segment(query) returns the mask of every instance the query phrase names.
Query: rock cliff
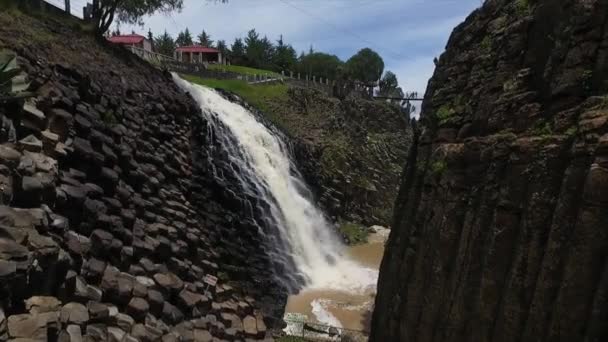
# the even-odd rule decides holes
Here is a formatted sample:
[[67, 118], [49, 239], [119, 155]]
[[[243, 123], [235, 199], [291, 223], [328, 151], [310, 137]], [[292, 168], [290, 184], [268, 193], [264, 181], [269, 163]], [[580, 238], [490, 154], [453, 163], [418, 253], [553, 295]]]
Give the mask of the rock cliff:
[[601, 0], [489, 0], [455, 29], [429, 83], [422, 110], [421, 122], [409, 155], [395, 209], [393, 227], [381, 268], [370, 341], [605, 341], [608, 337], [608, 117], [608, 2]]
[[[275, 287], [258, 234], [240, 219], [240, 206], [218, 195], [221, 186], [206, 173], [205, 160], [198, 157], [210, 142], [199, 133], [206, 127], [199, 108], [190, 97], [179, 91], [171, 79], [124, 50], [108, 46], [79, 31], [78, 25], [47, 18], [37, 19], [13, 9], [0, 14], [0, 48], [9, 48], [17, 53], [20, 64], [30, 78], [35, 96], [24, 105], [17, 102], [0, 104], [2, 122], [0, 149], [0, 340], [29, 339], [44, 341], [162, 341], [262, 340], [267, 337], [266, 312], [282, 309], [285, 289]], [[219, 278], [217, 284], [205, 281], [210, 275]]]
[[362, 223], [366, 225], [390, 225], [392, 208], [397, 192], [403, 165], [411, 138], [408, 115], [395, 106], [379, 101], [373, 101], [352, 97], [341, 100], [330, 96], [319, 90], [294, 86], [286, 91], [286, 96], [263, 100], [264, 114], [269, 120], [284, 131], [291, 139], [297, 161], [307, 181], [315, 191], [321, 205], [335, 221]]

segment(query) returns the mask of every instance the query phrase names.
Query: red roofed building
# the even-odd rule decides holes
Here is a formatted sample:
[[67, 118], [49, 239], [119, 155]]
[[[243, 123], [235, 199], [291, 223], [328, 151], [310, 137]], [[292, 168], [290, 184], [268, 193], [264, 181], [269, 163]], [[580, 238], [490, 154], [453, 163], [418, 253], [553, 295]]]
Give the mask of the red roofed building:
[[146, 51], [152, 52], [152, 42], [145, 37], [141, 35], [135, 34], [129, 34], [127, 35], [118, 35], [109, 37], [108, 40], [113, 43], [122, 45], [128, 47], [134, 47], [142, 49]]
[[184, 46], [176, 48], [174, 57], [179, 61], [189, 63], [222, 63], [222, 55], [220, 51], [214, 48], [206, 47], [198, 45], [191, 46]]

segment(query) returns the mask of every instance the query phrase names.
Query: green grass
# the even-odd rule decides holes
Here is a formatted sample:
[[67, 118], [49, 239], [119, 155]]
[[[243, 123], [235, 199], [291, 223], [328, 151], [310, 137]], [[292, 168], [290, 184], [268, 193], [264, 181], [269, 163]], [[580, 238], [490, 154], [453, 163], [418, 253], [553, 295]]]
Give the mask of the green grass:
[[242, 66], [232, 65], [209, 64], [209, 69], [216, 70], [225, 70], [229, 72], [232, 72], [247, 75], [263, 75], [267, 74], [270, 76], [277, 77], [281, 76], [280, 74], [272, 71]]
[[251, 85], [244, 81], [240, 80], [224, 80], [201, 78], [196, 76], [182, 75], [183, 78], [191, 82], [213, 88], [218, 88], [235, 93], [240, 96], [251, 105], [260, 110], [266, 112], [270, 110], [267, 107], [268, 100], [282, 97], [286, 99], [288, 86], [282, 83], [262, 85]]
[[366, 243], [368, 238], [369, 233], [367, 229], [362, 225], [350, 222], [344, 222], [339, 226], [339, 230], [342, 235], [346, 237], [348, 243], [352, 245]]

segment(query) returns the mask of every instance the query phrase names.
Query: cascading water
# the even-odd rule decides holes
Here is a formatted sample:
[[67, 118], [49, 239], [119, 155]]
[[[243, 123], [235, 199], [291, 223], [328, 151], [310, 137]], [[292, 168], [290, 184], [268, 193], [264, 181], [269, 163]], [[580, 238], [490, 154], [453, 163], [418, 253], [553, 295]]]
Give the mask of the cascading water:
[[[240, 105], [228, 100], [214, 90], [193, 84], [174, 76], [176, 83], [196, 100], [211, 127], [212, 134], [219, 140], [233, 172], [232, 177], [238, 180], [240, 186], [247, 195], [256, 199], [265, 216], [263, 224], [271, 226], [272, 230], [278, 232], [278, 236], [267, 236], [277, 252], [287, 254], [296, 270], [290, 270], [301, 278], [307, 288], [320, 288], [355, 291], [375, 286], [378, 272], [362, 266], [352, 261], [343, 254], [343, 245], [336, 236], [320, 210], [311, 199], [310, 192], [290, 157], [289, 151], [280, 133], [275, 132], [258, 120], [254, 114]], [[269, 235], [268, 229], [259, 228], [264, 234]], [[278, 271], [277, 277], [281, 278], [283, 272]]]

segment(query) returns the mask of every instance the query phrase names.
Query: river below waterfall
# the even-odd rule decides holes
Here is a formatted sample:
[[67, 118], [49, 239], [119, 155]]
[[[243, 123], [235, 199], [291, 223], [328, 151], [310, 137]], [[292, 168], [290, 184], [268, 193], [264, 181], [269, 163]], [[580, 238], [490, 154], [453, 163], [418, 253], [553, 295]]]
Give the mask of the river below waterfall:
[[[364, 289], [341, 290], [318, 288], [309, 288], [302, 290], [299, 294], [290, 296], [285, 310], [286, 314], [296, 314], [305, 315], [307, 321], [355, 330], [368, 331], [376, 292], [375, 286], [370, 286]], [[373, 227], [374, 232], [370, 236], [367, 243], [348, 247], [347, 253], [353, 261], [357, 262], [363, 267], [378, 270], [383, 256], [385, 243], [389, 233], [389, 229], [378, 227]]]

